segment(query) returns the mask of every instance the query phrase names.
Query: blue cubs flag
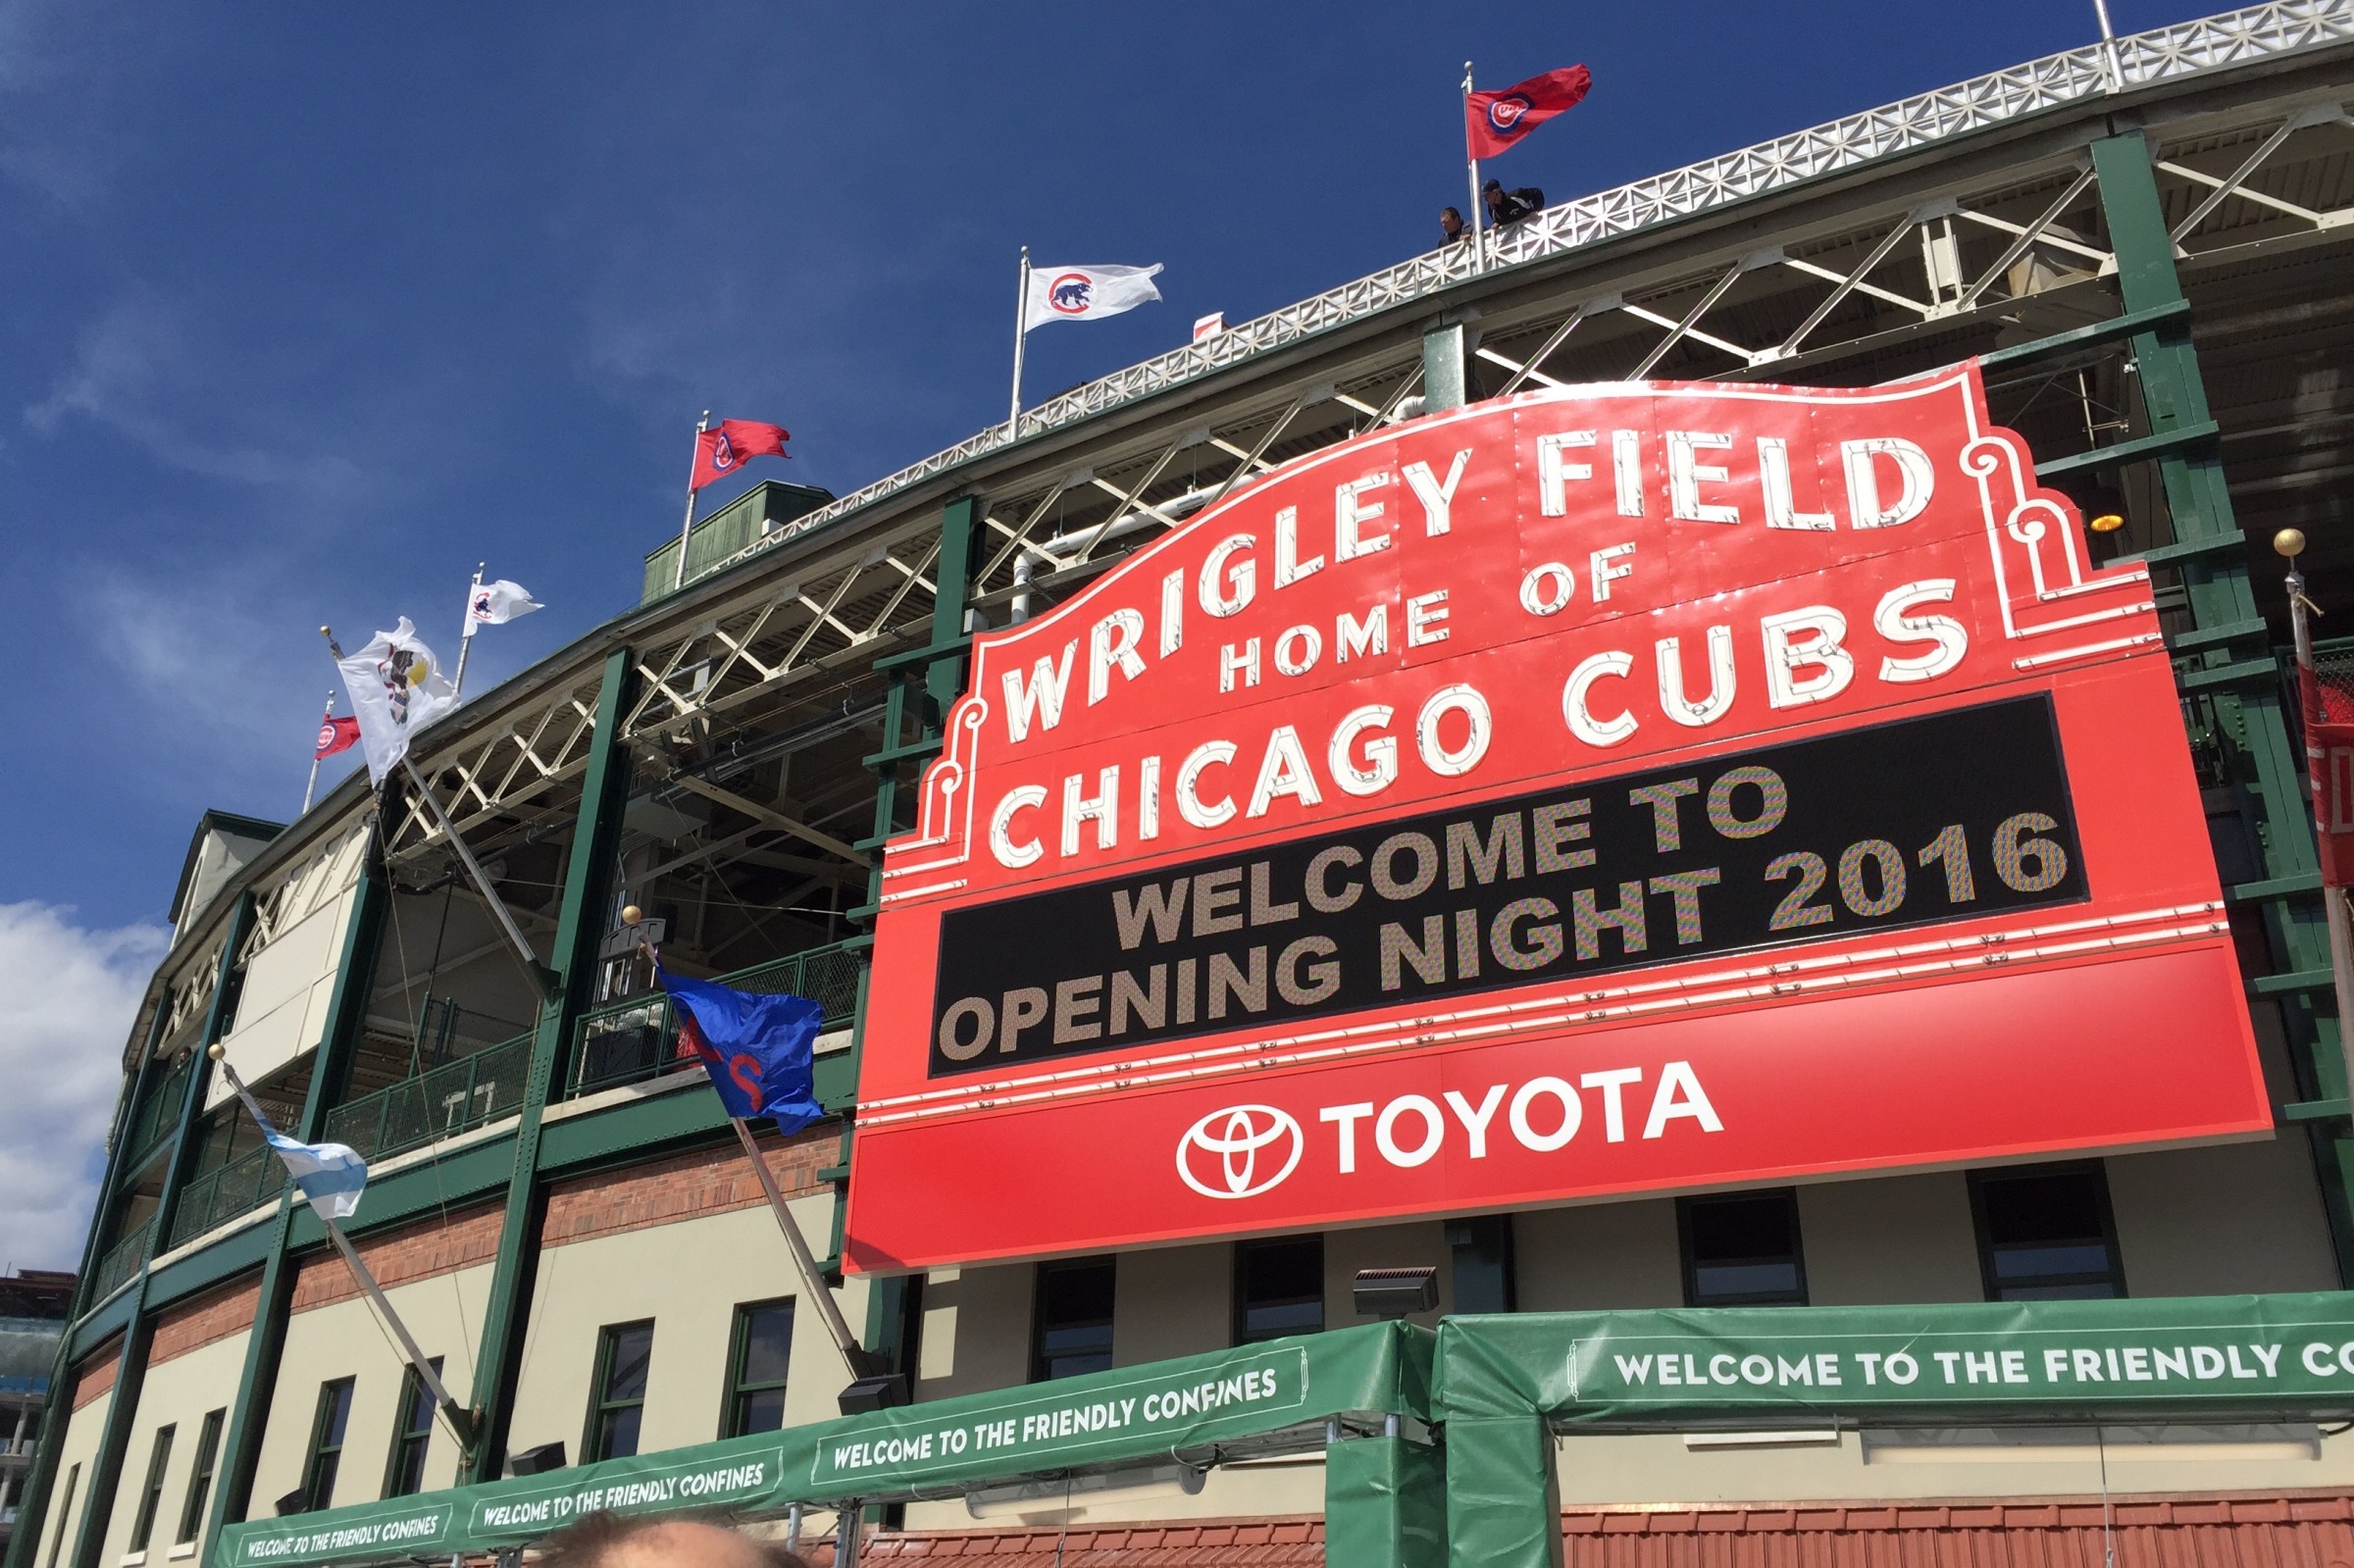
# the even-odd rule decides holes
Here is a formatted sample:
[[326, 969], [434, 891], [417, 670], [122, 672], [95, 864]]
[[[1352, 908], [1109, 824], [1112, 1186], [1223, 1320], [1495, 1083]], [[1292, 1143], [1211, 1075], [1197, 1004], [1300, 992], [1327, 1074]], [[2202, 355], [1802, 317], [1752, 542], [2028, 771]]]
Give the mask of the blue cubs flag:
[[812, 1079], [814, 1044], [823, 1017], [819, 1003], [797, 996], [748, 993], [715, 983], [685, 978], [658, 967], [658, 980], [672, 998], [680, 1024], [681, 1039], [703, 1063], [731, 1118], [772, 1118], [781, 1133], [791, 1133], [823, 1117], [815, 1098]]

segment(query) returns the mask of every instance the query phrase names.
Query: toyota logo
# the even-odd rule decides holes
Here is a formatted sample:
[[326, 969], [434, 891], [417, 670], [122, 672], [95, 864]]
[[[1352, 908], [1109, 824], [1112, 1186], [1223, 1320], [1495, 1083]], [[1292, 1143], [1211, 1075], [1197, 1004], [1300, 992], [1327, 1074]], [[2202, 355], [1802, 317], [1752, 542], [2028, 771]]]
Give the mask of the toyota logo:
[[1180, 1138], [1175, 1156], [1179, 1177], [1196, 1192], [1214, 1199], [1241, 1199], [1264, 1193], [1286, 1180], [1302, 1160], [1305, 1142], [1299, 1122], [1287, 1112], [1264, 1104], [1246, 1104], [1213, 1111], [1193, 1124]]

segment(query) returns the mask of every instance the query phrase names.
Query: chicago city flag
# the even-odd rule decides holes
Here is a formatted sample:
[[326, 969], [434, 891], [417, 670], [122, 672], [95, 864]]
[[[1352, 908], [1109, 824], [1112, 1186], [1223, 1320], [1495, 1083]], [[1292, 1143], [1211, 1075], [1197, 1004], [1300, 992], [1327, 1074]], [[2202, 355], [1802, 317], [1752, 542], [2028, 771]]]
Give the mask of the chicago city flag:
[[412, 623], [404, 615], [393, 632], [378, 632], [368, 644], [337, 661], [368, 763], [372, 783], [378, 784], [405, 756], [411, 733], [454, 707], [455, 693], [431, 650], [417, 637]]
[[1024, 332], [1046, 323], [1060, 320], [1090, 320], [1116, 315], [1161, 298], [1151, 279], [1162, 271], [1161, 263], [1142, 268], [1125, 266], [1052, 267], [1032, 265], [1023, 319]]

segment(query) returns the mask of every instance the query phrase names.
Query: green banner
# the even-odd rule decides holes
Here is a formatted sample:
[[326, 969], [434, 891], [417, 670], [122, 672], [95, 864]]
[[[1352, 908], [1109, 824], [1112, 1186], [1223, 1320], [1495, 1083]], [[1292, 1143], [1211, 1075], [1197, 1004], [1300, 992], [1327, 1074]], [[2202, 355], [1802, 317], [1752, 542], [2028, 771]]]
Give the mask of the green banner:
[[1433, 1335], [1412, 1326], [1378, 1324], [889, 1411], [426, 1495], [230, 1526], [214, 1551], [215, 1568], [433, 1557], [533, 1542], [594, 1510], [640, 1513], [707, 1508], [773, 1514], [794, 1502], [886, 1501], [939, 1489], [951, 1492], [1047, 1473], [1166, 1459], [1173, 1450], [1199, 1450], [1206, 1460], [1215, 1445], [1356, 1412], [1428, 1418]]
[[1821, 1416], [1834, 1411], [1900, 1421], [1970, 1414], [1984, 1420], [2241, 1411], [2333, 1418], [2354, 1413], [2354, 1293], [1803, 1309], [1760, 1308], [1496, 1316], [1450, 1319], [1441, 1330], [1437, 1396], [1443, 1417], [1542, 1414], [1557, 1423], [1640, 1423]]

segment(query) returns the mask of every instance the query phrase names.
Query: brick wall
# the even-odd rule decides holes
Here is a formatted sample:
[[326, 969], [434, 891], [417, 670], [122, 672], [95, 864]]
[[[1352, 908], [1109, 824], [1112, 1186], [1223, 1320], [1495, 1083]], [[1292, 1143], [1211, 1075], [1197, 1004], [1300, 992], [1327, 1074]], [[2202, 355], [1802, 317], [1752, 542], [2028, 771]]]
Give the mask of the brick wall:
[[[543, 1245], [552, 1246], [765, 1203], [764, 1193], [741, 1147], [732, 1141], [716, 1147], [566, 1182], [550, 1188], [542, 1239]], [[786, 1138], [761, 1138], [762, 1153], [787, 1198], [826, 1189], [815, 1173], [834, 1163], [839, 1146], [837, 1129], [829, 1124]]]
[[150, 1349], [149, 1366], [156, 1366], [250, 1329], [255, 1319], [259, 1302], [259, 1278], [240, 1284], [231, 1284], [176, 1308], [159, 1319]]
[[71, 1408], [78, 1410], [103, 1395], [114, 1387], [121, 1357], [122, 1341], [119, 1335], [109, 1345], [87, 1358], [72, 1372], [73, 1388]]
[[[437, 1217], [354, 1242], [369, 1271], [385, 1289], [493, 1261], [497, 1252], [504, 1206], [491, 1203], [461, 1211], [445, 1221]], [[310, 1256], [300, 1267], [293, 1293], [292, 1311], [296, 1313], [358, 1297], [360, 1289], [340, 1254], [332, 1250]]]

